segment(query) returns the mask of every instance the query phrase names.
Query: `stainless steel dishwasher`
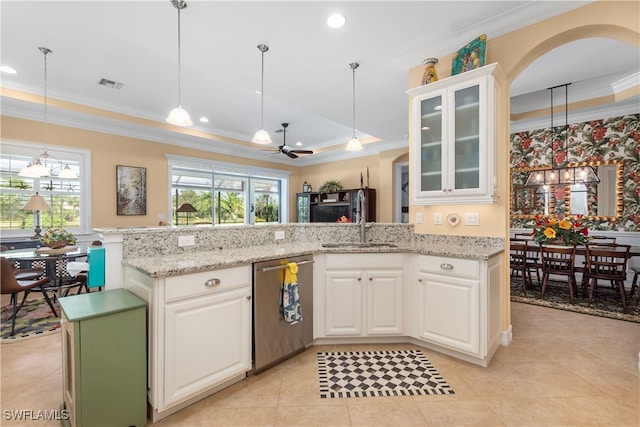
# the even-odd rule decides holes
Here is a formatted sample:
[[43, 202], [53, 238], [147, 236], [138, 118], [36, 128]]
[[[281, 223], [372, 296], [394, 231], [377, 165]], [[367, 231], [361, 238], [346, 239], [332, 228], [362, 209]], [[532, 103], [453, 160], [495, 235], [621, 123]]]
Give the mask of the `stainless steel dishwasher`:
[[[253, 371], [257, 372], [282, 360], [302, 350], [311, 344], [313, 340], [313, 255], [308, 255], [254, 263], [253, 280]], [[294, 261], [298, 266], [297, 278], [303, 320], [295, 324], [290, 324], [285, 321], [282, 312], [282, 288], [286, 264]]]

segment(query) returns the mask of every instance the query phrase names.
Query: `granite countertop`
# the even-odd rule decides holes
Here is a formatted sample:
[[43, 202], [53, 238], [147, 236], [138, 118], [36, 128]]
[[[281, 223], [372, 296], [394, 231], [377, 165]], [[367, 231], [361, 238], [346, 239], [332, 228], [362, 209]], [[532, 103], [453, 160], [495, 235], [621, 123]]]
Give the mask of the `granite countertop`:
[[488, 259], [503, 252], [503, 248], [478, 245], [464, 245], [441, 242], [437, 244], [427, 244], [423, 242], [394, 242], [395, 247], [352, 247], [330, 248], [323, 247], [321, 243], [293, 243], [225, 249], [187, 253], [154, 257], [131, 257], [123, 260], [123, 264], [136, 269], [154, 278], [166, 277], [254, 263], [268, 260], [309, 254], [330, 253], [413, 253], [425, 255], [444, 256], [472, 259]]

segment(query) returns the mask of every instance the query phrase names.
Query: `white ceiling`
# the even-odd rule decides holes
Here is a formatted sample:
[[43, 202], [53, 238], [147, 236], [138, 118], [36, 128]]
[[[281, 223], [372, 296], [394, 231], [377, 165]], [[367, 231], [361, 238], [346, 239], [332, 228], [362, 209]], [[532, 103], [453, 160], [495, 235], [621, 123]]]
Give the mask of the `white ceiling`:
[[[181, 15], [182, 39], [182, 104], [196, 124], [187, 131], [162, 125], [169, 111], [177, 105], [177, 11], [169, 0], [125, 1], [1, 1], [1, 64], [17, 69], [16, 75], [2, 74], [2, 86], [41, 95], [43, 91], [43, 55], [37, 48], [44, 45], [54, 52], [48, 56], [48, 96], [151, 120], [149, 125], [49, 107], [49, 122], [58, 123], [286, 164], [305, 165], [372, 153], [408, 145], [408, 70], [427, 58], [449, 54], [484, 32], [491, 39], [590, 2], [586, 1], [385, 1], [190, 1]], [[611, 91], [611, 83], [639, 71], [638, 48], [608, 39], [589, 39], [556, 49], [535, 62], [512, 83], [513, 107], [525, 109], [531, 106], [524, 94], [538, 93], [537, 104], [549, 105], [545, 87], [580, 80], [602, 83]], [[280, 123], [289, 122], [287, 145], [303, 142], [302, 148], [316, 150], [314, 155], [292, 160], [281, 154], [267, 153], [248, 141], [260, 126], [260, 53], [256, 47], [261, 42], [271, 47], [265, 55], [264, 108], [265, 127], [277, 147], [281, 142]], [[374, 137], [380, 139], [354, 155], [343, 150], [352, 133], [352, 73], [347, 64], [360, 62], [356, 75], [356, 124], [359, 138]], [[43, 106], [2, 97], [2, 114], [42, 120]], [[335, 11], [346, 15], [347, 25], [337, 30], [326, 27], [326, 17]], [[119, 91], [96, 84], [102, 77], [125, 84]], [[210, 120], [206, 125], [197, 121], [202, 115]]]

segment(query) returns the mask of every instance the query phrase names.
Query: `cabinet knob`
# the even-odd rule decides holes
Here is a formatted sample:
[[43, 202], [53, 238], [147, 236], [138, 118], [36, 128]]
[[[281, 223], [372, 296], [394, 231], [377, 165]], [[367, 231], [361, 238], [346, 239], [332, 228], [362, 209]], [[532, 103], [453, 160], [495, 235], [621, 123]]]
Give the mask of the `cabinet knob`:
[[371, 281], [372, 281], [372, 277], [369, 277], [368, 280]]
[[251, 300], [252, 298], [252, 296], [251, 295], [247, 295], [246, 298], [247, 300]]
[[220, 279], [216, 278], [213, 278], [208, 280], [204, 283], [206, 287], [211, 287], [219, 285], [221, 283]]
[[360, 277], [358, 277], [357, 280], [360, 281], [363, 279]]
[[418, 281], [418, 282], [422, 283], [423, 282], [423, 278], [419, 278]]
[[440, 265], [441, 268], [446, 270], [450, 270], [454, 268], [453, 265], [452, 265], [448, 263], [444, 263]]

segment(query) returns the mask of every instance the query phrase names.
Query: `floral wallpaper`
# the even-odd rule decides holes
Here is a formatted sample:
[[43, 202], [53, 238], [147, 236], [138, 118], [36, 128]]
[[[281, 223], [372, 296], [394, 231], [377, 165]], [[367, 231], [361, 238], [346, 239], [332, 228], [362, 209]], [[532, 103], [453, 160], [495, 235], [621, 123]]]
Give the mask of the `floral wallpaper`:
[[[510, 155], [510, 168], [545, 166], [562, 166], [568, 163], [591, 161], [623, 160], [624, 165], [623, 180], [624, 184], [623, 201], [624, 207], [622, 219], [618, 221], [583, 220], [591, 230], [609, 230], [640, 231], [640, 113], [572, 124], [568, 125], [568, 138], [565, 145], [565, 126], [520, 132], [511, 134]], [[555, 211], [559, 217], [564, 211], [564, 188], [555, 188]], [[533, 220], [529, 219], [511, 218], [511, 228], [533, 228]], [[586, 195], [593, 208], [597, 203], [597, 194], [590, 192]]]

